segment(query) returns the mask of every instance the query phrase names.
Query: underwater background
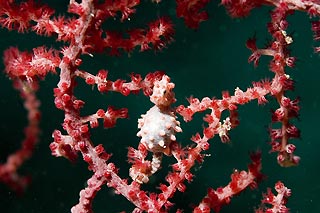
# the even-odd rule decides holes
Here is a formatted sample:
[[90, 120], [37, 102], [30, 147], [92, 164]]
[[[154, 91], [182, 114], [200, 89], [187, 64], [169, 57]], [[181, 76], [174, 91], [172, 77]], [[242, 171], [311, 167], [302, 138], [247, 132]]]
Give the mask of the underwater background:
[[[288, 18], [289, 24], [288, 30], [294, 41], [291, 47], [291, 54], [298, 59], [295, 68], [288, 68], [287, 72], [296, 82], [294, 92], [287, 92], [290, 98], [300, 97], [300, 117], [294, 121], [301, 131], [301, 139], [293, 141], [297, 148], [296, 152], [301, 158], [300, 166], [282, 169], [276, 162], [276, 153], [270, 153], [268, 130], [271, 124], [271, 110], [277, 108], [277, 104], [270, 96], [268, 105], [259, 105], [255, 101], [239, 108], [240, 126], [230, 131], [231, 139], [230, 144], [222, 144], [217, 136], [212, 139], [204, 163], [196, 166], [193, 171], [195, 178], [184, 193], [177, 192], [171, 201], [175, 203], [172, 212], [181, 207], [187, 212], [191, 212], [190, 205], [199, 203], [206, 194], [208, 187], [216, 188], [228, 184], [233, 169], [246, 170], [249, 162], [249, 152], [259, 149], [263, 151], [262, 172], [268, 177], [254, 190], [248, 189], [232, 199], [230, 204], [222, 208], [222, 213], [237, 212], [254, 212], [254, 208], [258, 208], [263, 194], [268, 187], [272, 188], [279, 179], [293, 191], [287, 205], [292, 212], [320, 212], [319, 192], [320, 188], [319, 134], [320, 110], [320, 56], [312, 51], [317, 43], [313, 42], [310, 21], [308, 14], [297, 12]], [[105, 24], [105, 29], [122, 31], [136, 27], [146, 27], [148, 23], [164, 15], [172, 17], [176, 31], [173, 42], [160, 52], [147, 51], [142, 53], [137, 49], [129, 54], [123, 52], [119, 58], [105, 54], [97, 54], [92, 58], [84, 55], [82, 69], [94, 74], [100, 69], [109, 69], [109, 79], [115, 80], [119, 78], [129, 80], [132, 72], [143, 75], [158, 70], [164, 71], [175, 84], [176, 106], [188, 103], [187, 98], [191, 96], [201, 99], [205, 97], [214, 97], [221, 98], [221, 91], [229, 90], [231, 94], [236, 87], [244, 90], [254, 82], [273, 76], [268, 69], [268, 63], [271, 58], [263, 56], [257, 68], [247, 62], [250, 52], [245, 46], [245, 41], [255, 35], [258, 42], [258, 47], [263, 47], [270, 39], [266, 26], [270, 19], [269, 12], [272, 8], [266, 7], [253, 10], [249, 17], [241, 19], [233, 19], [228, 16], [224, 8], [216, 2], [210, 2], [207, 8], [210, 17], [208, 21], [203, 22], [197, 30], [188, 29], [181, 19], [175, 18], [175, 1], [170, 1], [154, 4], [149, 1], [143, 1], [137, 8], [137, 13], [131, 17], [130, 21], [108, 20]], [[25, 163], [18, 172], [22, 175], [31, 175], [32, 182], [23, 195], [18, 196], [0, 182], [0, 212], [9, 213], [25, 212], [30, 213], [55, 213], [70, 212], [71, 207], [78, 203], [79, 193], [86, 185], [86, 181], [91, 175], [81, 157], [73, 164], [63, 158], [57, 158], [51, 155], [49, 145], [52, 141], [51, 135], [54, 129], [62, 130], [63, 112], [54, 107], [53, 89], [58, 81], [58, 75], [50, 74], [40, 84], [38, 95], [41, 105], [42, 118], [41, 123], [41, 138], [32, 158]], [[127, 161], [127, 146], [137, 147], [140, 139], [136, 136], [138, 118], [148, 110], [152, 105], [148, 98], [141, 94], [126, 97], [115, 93], [100, 94], [97, 89], [87, 85], [79, 79], [75, 95], [86, 102], [82, 115], [94, 114], [97, 109], [112, 106], [119, 108], [126, 107], [129, 111], [129, 119], [118, 120], [116, 127], [109, 129], [98, 128], [91, 130], [94, 145], [103, 144], [107, 152], [113, 154], [110, 160], [120, 168], [119, 173], [122, 178], [128, 177], [130, 165]], [[9, 79], [1, 71], [0, 79], [0, 163], [5, 162], [7, 155], [19, 148], [23, 135], [23, 129], [27, 122], [26, 113], [18, 93], [13, 88]], [[34, 47], [43, 45], [59, 49], [64, 44], [55, 42], [54, 38], [41, 37], [33, 33], [19, 34], [0, 29], [0, 53], [11, 46], [15, 46], [22, 50], [30, 50]], [[93, 209], [95, 213], [110, 212], [132, 211], [135, 207], [123, 197], [115, 194], [111, 188], [103, 187], [94, 200]], [[182, 124], [183, 133], [177, 135], [177, 140], [185, 146], [193, 144], [189, 139], [197, 132], [201, 132], [203, 127], [202, 114], [197, 114], [191, 122], [185, 123], [178, 117]], [[167, 171], [175, 161], [165, 156], [161, 171], [155, 174], [148, 185], [142, 188], [151, 191], [157, 191], [156, 187], [163, 181]], [[68, 1], [45, 1], [60, 14], [67, 9]], [[3, 62], [0, 62], [0, 71], [4, 70]]]

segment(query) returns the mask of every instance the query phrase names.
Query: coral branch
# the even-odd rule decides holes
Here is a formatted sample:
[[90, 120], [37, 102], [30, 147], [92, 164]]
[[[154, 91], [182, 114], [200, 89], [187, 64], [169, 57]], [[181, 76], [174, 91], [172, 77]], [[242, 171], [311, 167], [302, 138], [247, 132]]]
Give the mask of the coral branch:
[[30, 177], [26, 176], [26, 177], [18, 175], [18, 170], [22, 165], [26, 161], [31, 158], [33, 153], [36, 146], [39, 141], [39, 137], [40, 133], [39, 123], [41, 115], [39, 109], [40, 103], [37, 99], [35, 92], [37, 91], [38, 87], [38, 82], [28, 82], [21, 80], [17, 77], [13, 79], [14, 88], [20, 92], [20, 95], [24, 102], [24, 106], [27, 111], [28, 125], [24, 130], [25, 138], [22, 142], [21, 148], [8, 156], [6, 162], [0, 165], [0, 181], [6, 184], [13, 190], [19, 194], [21, 194], [25, 189], [30, 182]]
[[[274, 195], [269, 187], [268, 190], [266, 194], [264, 194], [264, 199], [262, 200], [262, 204], [263, 203], [261, 207], [254, 212], [259, 213], [264, 213], [262, 212], [269, 213], [277, 212], [282, 213], [289, 213], [289, 208], [286, 207], [287, 200], [291, 195], [291, 190], [284, 185], [281, 181], [278, 181], [275, 185], [274, 189], [276, 190], [277, 194], [278, 195]], [[272, 207], [269, 208], [264, 206], [264, 204], [268, 204], [272, 206]]]
[[230, 199], [235, 195], [239, 194], [242, 191], [248, 187], [252, 188], [256, 188], [257, 184], [256, 180], [257, 181], [261, 180], [262, 176], [260, 172], [261, 168], [261, 152], [252, 153], [251, 157], [252, 163], [248, 167], [248, 172], [244, 171], [240, 171], [240, 172], [236, 170], [231, 176], [231, 182], [227, 186], [218, 188], [217, 190], [210, 188], [208, 189], [208, 193], [198, 206], [194, 209], [194, 213], [209, 213], [211, 208], [216, 212], [220, 212], [222, 206], [226, 204], [230, 203]]

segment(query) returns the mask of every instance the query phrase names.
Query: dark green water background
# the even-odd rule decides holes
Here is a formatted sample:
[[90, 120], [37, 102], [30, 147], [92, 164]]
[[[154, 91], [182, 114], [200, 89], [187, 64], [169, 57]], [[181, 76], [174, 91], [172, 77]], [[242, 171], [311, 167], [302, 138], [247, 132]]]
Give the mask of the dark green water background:
[[[296, 91], [288, 93], [290, 97], [301, 96], [301, 116], [294, 122], [302, 131], [301, 140], [294, 141], [297, 147], [296, 154], [302, 157], [300, 166], [292, 168], [281, 168], [276, 162], [276, 154], [268, 153], [270, 149], [267, 129], [270, 124], [271, 117], [270, 110], [277, 107], [274, 100], [270, 99], [270, 103], [259, 107], [256, 101], [239, 108], [241, 126], [231, 131], [231, 144], [221, 144], [218, 138], [214, 138], [207, 153], [211, 155], [205, 158], [205, 162], [194, 170], [195, 177], [193, 183], [187, 184], [186, 193], [177, 193], [172, 202], [177, 203], [173, 209], [182, 208], [187, 212], [192, 211], [188, 206], [193, 203], [197, 204], [206, 193], [208, 187], [216, 188], [227, 184], [234, 169], [245, 169], [249, 160], [248, 153], [260, 148], [263, 153], [263, 172], [268, 178], [262, 182], [257, 190], [247, 190], [239, 196], [233, 198], [230, 205], [224, 207], [221, 212], [251, 212], [259, 205], [262, 193], [269, 187], [273, 187], [276, 181], [281, 180], [293, 190], [288, 205], [292, 212], [320, 212], [319, 191], [320, 160], [318, 156], [320, 149], [318, 135], [320, 117], [319, 113], [320, 65], [320, 56], [313, 53], [313, 42], [308, 15], [299, 12], [288, 18], [290, 25], [287, 32], [293, 35], [292, 54], [298, 58], [296, 67], [287, 71], [296, 82]], [[221, 97], [221, 91], [228, 90], [232, 92], [237, 86], [244, 90], [253, 82], [273, 76], [268, 70], [268, 57], [263, 57], [257, 69], [246, 62], [250, 52], [245, 46], [246, 40], [256, 34], [260, 48], [270, 39], [265, 26], [269, 20], [269, 8], [260, 8], [253, 11], [250, 16], [244, 19], [231, 19], [226, 13], [225, 9], [213, 1], [208, 7], [210, 20], [203, 23], [197, 31], [186, 28], [182, 20], [174, 18], [175, 12], [175, 2], [164, 2], [158, 5], [146, 1], [137, 7], [137, 14], [128, 21], [122, 24], [117, 20], [108, 21], [105, 25], [106, 29], [121, 30], [136, 26], [145, 27], [147, 23], [165, 14], [173, 18], [176, 31], [174, 42], [161, 52], [147, 52], [141, 53], [137, 50], [130, 54], [123, 53], [121, 57], [111, 57], [107, 55], [96, 55], [92, 58], [83, 56], [84, 63], [81, 68], [91, 73], [95, 73], [102, 68], [110, 70], [110, 79], [128, 79], [131, 72], [139, 73], [143, 75], [156, 70], [164, 70], [176, 85], [177, 105], [187, 104], [186, 97]], [[65, 159], [52, 157], [48, 146], [52, 141], [51, 134], [54, 129], [62, 130], [63, 113], [55, 108], [53, 102], [53, 89], [58, 81], [58, 76], [49, 74], [41, 84], [41, 88], [38, 94], [42, 104], [41, 140], [35, 151], [34, 156], [20, 168], [20, 173], [31, 175], [32, 183], [23, 196], [18, 197], [5, 186], [0, 183], [0, 212], [13, 213], [21, 212], [34, 213], [56, 213], [69, 212], [71, 207], [78, 202], [79, 191], [84, 187], [92, 172], [87, 171], [87, 166], [80, 158], [76, 164], [72, 164]], [[111, 159], [120, 169], [119, 173], [121, 177], [128, 177], [127, 146], [137, 147], [139, 138], [135, 136], [137, 129], [137, 119], [153, 105], [142, 94], [125, 97], [118, 94], [101, 94], [79, 80], [79, 85], [76, 89], [77, 98], [87, 101], [82, 115], [94, 113], [99, 108], [106, 108], [110, 105], [120, 108], [126, 106], [129, 110], [129, 119], [119, 121], [116, 127], [112, 129], [99, 128], [92, 130], [92, 139], [95, 145], [102, 143], [108, 152], [114, 153]], [[0, 77], [0, 162], [4, 162], [7, 154], [17, 149], [23, 136], [23, 128], [26, 124], [25, 111], [17, 93], [12, 87], [9, 79], [1, 72]], [[54, 38], [44, 38], [31, 33], [22, 35], [0, 29], [0, 53], [12, 45], [24, 50], [43, 45], [59, 48], [63, 44], [54, 42]], [[113, 190], [104, 186], [95, 199], [93, 208], [96, 213], [109, 212], [132, 211], [133, 207], [125, 198], [114, 194]], [[202, 115], [198, 114], [192, 122], [182, 124], [184, 133], [177, 135], [177, 139], [185, 146], [192, 143], [189, 139], [193, 134], [202, 130]], [[161, 182], [173, 161], [169, 158], [164, 160], [162, 170], [151, 179], [151, 184], [145, 188], [151, 191], [158, 191], [154, 188]], [[66, 11], [67, 1], [60, 1], [59, 5], [53, 1], [48, 2], [59, 11]], [[0, 70], [5, 69], [0, 62]]]

